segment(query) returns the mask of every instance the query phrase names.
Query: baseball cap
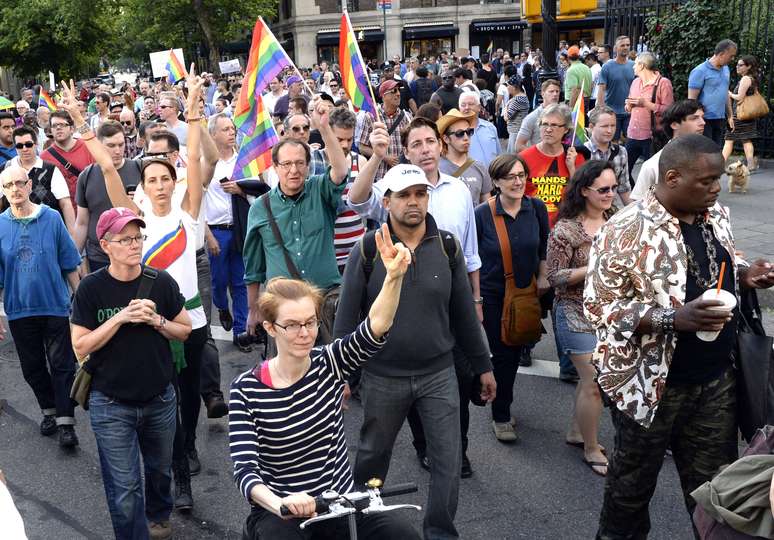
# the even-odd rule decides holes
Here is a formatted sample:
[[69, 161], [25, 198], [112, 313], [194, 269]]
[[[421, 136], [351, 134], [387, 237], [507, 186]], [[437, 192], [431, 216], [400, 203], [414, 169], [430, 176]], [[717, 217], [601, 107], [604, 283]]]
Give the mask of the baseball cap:
[[580, 50], [578, 46], [574, 45], [570, 47], [569, 48], [567, 52], [569, 58], [572, 59], [576, 59], [580, 58]]
[[444, 135], [450, 125], [460, 120], [465, 120], [469, 122], [476, 117], [476, 113], [464, 114], [456, 108], [452, 108], [449, 112], [438, 119], [436, 123], [440, 134]]
[[379, 87], [379, 96], [382, 97], [384, 96], [386, 92], [390, 91], [398, 86], [398, 81], [392, 79], [388, 79], [381, 83]]
[[521, 77], [517, 74], [511, 76], [508, 81], [507, 84], [511, 86], [517, 87], [521, 87], [523, 82]]
[[96, 228], [96, 234], [98, 239], [102, 239], [106, 233], [118, 233], [128, 224], [136, 221], [142, 228], [146, 227], [145, 222], [136, 214], [130, 209], [122, 207], [115, 207], [103, 212], [100, 216]]
[[384, 189], [384, 193], [390, 191], [399, 192], [409, 187], [417, 185], [424, 185], [430, 187], [434, 187], [428, 181], [423, 170], [416, 165], [406, 164], [399, 164], [389, 169], [379, 183]]
[[295, 83], [299, 83], [303, 81], [302, 80], [299, 76], [295, 75], [290, 75], [285, 81], [286, 85], [289, 86]]

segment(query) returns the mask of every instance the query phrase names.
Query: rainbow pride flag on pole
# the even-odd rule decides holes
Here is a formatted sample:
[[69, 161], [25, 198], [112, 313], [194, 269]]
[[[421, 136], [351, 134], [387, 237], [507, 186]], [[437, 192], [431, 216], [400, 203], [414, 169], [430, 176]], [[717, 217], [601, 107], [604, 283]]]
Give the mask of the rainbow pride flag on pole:
[[55, 103], [53, 99], [48, 95], [41, 86], [40, 92], [38, 106], [43, 106], [47, 108], [52, 112], [58, 110], [58, 108]]
[[264, 106], [261, 96], [271, 80], [280, 74], [285, 67], [294, 65], [261, 17], [259, 17], [254, 28], [245, 77], [234, 113], [234, 121], [237, 128], [244, 136], [240, 148], [233, 176], [234, 180], [256, 176], [271, 166], [271, 149], [279, 140], [268, 111]]
[[168, 80], [170, 84], [174, 84], [187, 76], [187, 72], [186, 70], [172, 49], [170, 49], [170, 55], [165, 68], [168, 73]]
[[585, 129], [585, 116], [584, 93], [584, 85], [585, 81], [582, 81], [582, 87], [572, 111], [572, 118], [574, 126], [571, 145], [575, 146], [576, 140], [582, 144], [587, 141], [587, 137]]
[[487, 53], [490, 55], [490, 59], [494, 49], [493, 41], [490, 41], [490, 43], [487, 49]]
[[356, 110], [362, 109], [372, 114], [376, 118], [376, 107], [373, 93], [366, 76], [367, 72], [352, 27], [347, 11], [342, 14], [339, 42], [339, 64], [341, 72], [343, 86]]

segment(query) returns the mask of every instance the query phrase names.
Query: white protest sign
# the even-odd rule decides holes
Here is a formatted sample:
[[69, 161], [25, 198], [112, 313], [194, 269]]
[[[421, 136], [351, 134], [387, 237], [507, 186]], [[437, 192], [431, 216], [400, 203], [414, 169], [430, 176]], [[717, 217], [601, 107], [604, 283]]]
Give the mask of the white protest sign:
[[225, 74], [237, 72], [241, 72], [241, 67], [239, 59], [226, 60], [228, 61], [219, 62], [219, 67], [221, 74]]
[[55, 77], [53, 72], [50, 71], [48, 72], [49, 76], [49, 86], [51, 91], [55, 91], [56, 90], [55, 81]]
[[[152, 70], [153, 78], [159, 78], [166, 77], [168, 73], [165, 67], [169, 59], [169, 49], [161, 51], [155, 52], [149, 54]], [[187, 65], [185, 61], [183, 50], [181, 48], [173, 49], [174, 53], [183, 66]]]

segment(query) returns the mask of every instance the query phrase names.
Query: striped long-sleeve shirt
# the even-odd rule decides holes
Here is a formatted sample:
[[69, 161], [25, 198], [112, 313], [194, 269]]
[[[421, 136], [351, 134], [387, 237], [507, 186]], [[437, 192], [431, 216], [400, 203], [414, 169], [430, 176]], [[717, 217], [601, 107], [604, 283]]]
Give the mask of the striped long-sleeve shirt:
[[304, 377], [288, 388], [273, 389], [259, 381], [252, 370], [239, 375], [231, 384], [229, 409], [230, 451], [234, 467], [234, 477], [238, 488], [251, 504], [250, 492], [255, 485], [264, 484], [280, 498], [302, 491], [316, 497], [329, 488], [344, 494], [353, 490], [353, 479], [348, 459], [341, 408], [344, 383], [349, 374], [377, 352], [385, 342], [384, 337], [376, 340], [366, 319], [354, 332], [323, 347], [316, 347], [311, 352], [311, 366]]

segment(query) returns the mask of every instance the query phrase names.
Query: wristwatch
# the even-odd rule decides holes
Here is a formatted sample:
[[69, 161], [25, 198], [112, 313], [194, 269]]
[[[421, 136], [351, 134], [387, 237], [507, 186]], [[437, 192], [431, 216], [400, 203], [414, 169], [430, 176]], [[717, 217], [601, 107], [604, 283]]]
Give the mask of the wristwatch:
[[474, 298], [473, 303], [475, 304], [482, 305], [483, 303], [483, 297], [477, 297], [479, 298]]

